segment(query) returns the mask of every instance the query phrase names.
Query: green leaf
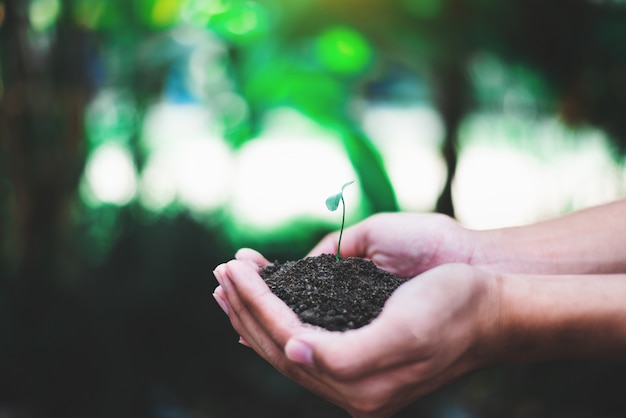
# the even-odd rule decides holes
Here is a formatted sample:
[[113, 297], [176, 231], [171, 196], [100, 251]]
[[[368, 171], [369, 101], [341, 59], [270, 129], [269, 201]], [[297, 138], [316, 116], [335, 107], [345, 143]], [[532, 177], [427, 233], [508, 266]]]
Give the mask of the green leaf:
[[326, 199], [326, 204], [327, 208], [331, 211], [335, 211], [338, 207], [342, 197], [343, 192], [345, 188], [355, 182], [354, 181], [354, 180], [346, 183], [342, 186], [341, 191], [340, 193], [331, 196]]
[[343, 193], [344, 189], [348, 186], [354, 183], [354, 180], [350, 181], [346, 183], [342, 186], [341, 193]]
[[338, 194], [331, 196], [326, 199], [326, 205], [327, 207], [330, 211], [334, 211], [338, 208], [342, 193], [338, 193]]

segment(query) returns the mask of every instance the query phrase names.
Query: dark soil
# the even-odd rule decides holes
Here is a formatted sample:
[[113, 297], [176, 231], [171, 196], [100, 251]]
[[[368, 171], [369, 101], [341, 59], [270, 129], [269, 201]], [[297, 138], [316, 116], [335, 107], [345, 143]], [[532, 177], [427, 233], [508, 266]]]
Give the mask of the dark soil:
[[402, 284], [403, 280], [390, 273], [380, 269], [370, 261], [359, 258], [340, 258], [338, 262], [334, 255], [326, 254], [319, 256], [306, 258], [281, 264], [277, 262], [263, 269], [261, 275], [272, 291], [292, 309], [303, 322], [319, 326], [332, 331], [343, 331], [361, 327], [372, 321], [381, 311], [385, 302], [396, 288]]

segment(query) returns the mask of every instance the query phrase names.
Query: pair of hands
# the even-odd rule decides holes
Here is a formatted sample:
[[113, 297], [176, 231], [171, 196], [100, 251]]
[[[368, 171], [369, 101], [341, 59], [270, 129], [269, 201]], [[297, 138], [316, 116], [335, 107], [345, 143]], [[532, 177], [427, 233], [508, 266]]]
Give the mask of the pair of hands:
[[[259, 275], [260, 268], [270, 263], [260, 254], [250, 249], [240, 249], [235, 259], [216, 268], [214, 273], [219, 283], [214, 296], [241, 337], [241, 343], [250, 347], [284, 374], [304, 387], [341, 407], [355, 417], [389, 417], [415, 400], [472, 370], [486, 365], [494, 359], [489, 352], [495, 345], [499, 311], [497, 278], [495, 273], [469, 266], [473, 250], [471, 234], [449, 218], [440, 215], [384, 214], [374, 216], [344, 231], [341, 255], [363, 257], [371, 260], [380, 267], [408, 280], [388, 300], [381, 314], [371, 323], [361, 328], [341, 333], [333, 332], [302, 324], [293, 311], [271, 292]], [[334, 253], [338, 234], [331, 234], [319, 243], [309, 254]]]

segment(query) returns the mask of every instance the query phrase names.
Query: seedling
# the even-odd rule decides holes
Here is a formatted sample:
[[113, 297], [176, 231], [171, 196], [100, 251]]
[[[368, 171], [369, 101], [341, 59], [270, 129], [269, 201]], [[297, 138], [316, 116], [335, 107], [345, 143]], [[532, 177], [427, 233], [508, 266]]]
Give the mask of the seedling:
[[331, 196], [326, 199], [326, 206], [330, 211], [334, 211], [338, 208], [340, 201], [342, 205], [342, 220], [339, 238], [338, 241], [336, 255], [336, 261], [339, 261], [340, 253], [340, 247], [345, 221], [345, 202], [343, 196], [343, 192], [346, 187], [355, 182], [351, 181], [344, 184], [341, 189], [340, 193]]

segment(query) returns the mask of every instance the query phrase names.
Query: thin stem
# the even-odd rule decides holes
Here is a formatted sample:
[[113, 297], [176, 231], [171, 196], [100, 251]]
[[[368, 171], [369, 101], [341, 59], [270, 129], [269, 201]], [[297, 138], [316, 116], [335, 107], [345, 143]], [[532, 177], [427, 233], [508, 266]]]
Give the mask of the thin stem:
[[336, 257], [336, 261], [339, 261], [340, 253], [340, 248], [343, 230], [344, 229], [345, 217], [345, 202], [343, 198], [343, 196], [341, 196], [342, 210], [342, 220], [340, 232], [337, 249]]

